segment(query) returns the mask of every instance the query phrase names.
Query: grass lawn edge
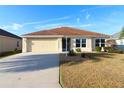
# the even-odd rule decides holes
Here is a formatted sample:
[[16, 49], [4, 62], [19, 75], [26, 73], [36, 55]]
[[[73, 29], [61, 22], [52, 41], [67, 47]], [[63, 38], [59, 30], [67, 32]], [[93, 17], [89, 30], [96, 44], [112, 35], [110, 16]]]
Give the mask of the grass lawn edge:
[[64, 88], [64, 85], [62, 79], [62, 75], [60, 67], [61, 69], [61, 62], [59, 62], [59, 83], [62, 88]]
[[15, 55], [22, 53], [23, 52], [15, 52], [17, 53], [13, 53], [2, 56], [0, 56], [0, 59], [8, 57]]

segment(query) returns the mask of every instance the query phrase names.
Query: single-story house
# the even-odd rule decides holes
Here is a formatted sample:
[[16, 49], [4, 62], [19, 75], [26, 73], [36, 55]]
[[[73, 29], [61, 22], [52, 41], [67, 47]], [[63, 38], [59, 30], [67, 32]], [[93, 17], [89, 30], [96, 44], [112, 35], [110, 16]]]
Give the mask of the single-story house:
[[124, 37], [120, 38], [120, 36], [121, 32], [120, 32], [113, 34], [110, 38], [110, 40], [115, 40], [117, 49], [122, 50], [124, 51]]
[[105, 45], [105, 41], [108, 37], [109, 39], [109, 35], [107, 35], [99, 33], [83, 30], [78, 29], [69, 27], [61, 27], [59, 28], [52, 29], [50, 30], [46, 30], [30, 33], [26, 34], [22, 36], [23, 38], [23, 45], [22, 43], [23, 47], [23, 52], [42, 52], [40, 53], [47, 52], [57, 52], [62, 53], [60, 52], [68, 51], [72, 49], [80, 48], [82, 52], [83, 51], [90, 52], [94, 50], [96, 46], [104, 47]]
[[17, 50], [22, 50], [22, 41], [21, 37], [18, 36], [8, 32], [2, 29], [0, 29], [0, 54], [4, 52], [12, 51]]

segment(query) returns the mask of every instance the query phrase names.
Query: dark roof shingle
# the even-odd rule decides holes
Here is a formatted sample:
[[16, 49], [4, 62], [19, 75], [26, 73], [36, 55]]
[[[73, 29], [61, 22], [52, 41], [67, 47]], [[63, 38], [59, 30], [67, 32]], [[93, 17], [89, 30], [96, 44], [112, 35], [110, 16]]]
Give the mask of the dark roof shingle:
[[9, 37], [21, 39], [22, 38], [18, 36], [6, 31], [2, 29], [0, 29], [0, 35]]

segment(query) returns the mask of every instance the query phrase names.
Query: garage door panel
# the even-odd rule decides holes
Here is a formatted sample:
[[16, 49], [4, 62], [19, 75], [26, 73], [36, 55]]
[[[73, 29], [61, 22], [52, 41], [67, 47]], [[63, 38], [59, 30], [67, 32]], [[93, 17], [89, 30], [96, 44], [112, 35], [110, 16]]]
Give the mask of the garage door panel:
[[28, 50], [31, 52], [57, 52], [58, 50], [58, 40], [56, 39], [29, 39], [29, 43], [30, 42], [28, 45], [30, 49]]

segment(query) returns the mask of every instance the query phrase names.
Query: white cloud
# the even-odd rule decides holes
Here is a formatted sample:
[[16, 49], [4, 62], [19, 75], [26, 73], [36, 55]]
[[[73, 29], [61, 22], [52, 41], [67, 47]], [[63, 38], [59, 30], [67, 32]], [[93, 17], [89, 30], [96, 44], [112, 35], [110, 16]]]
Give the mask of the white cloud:
[[89, 19], [91, 15], [87, 12], [86, 19], [88, 20]]
[[83, 9], [79, 12], [87, 12], [99, 9], [108, 7], [112, 7], [113, 6], [103, 5], [102, 6], [98, 6], [91, 8], [85, 9]]
[[14, 23], [12, 26], [12, 29], [17, 30], [23, 27], [23, 25]]
[[77, 23], [80, 23], [80, 18], [75, 19], [77, 20]]
[[33, 28], [37, 29], [48, 29], [53, 27], [60, 26], [60, 24], [48, 24], [44, 25], [38, 25]]
[[9, 25], [5, 25], [1, 26], [1, 28], [6, 29], [18, 30], [23, 27], [23, 25], [15, 23]]
[[79, 26], [81, 27], [87, 27], [96, 26], [96, 24], [92, 24], [88, 23], [90, 24], [83, 24]]
[[4, 29], [8, 29], [11, 30], [9, 29], [14, 30], [18, 30], [24, 27], [24, 26], [36, 24], [42, 24], [51, 22], [63, 20], [71, 18], [68, 16], [64, 16], [66, 17], [55, 18], [41, 21], [29, 22], [18, 24], [20, 23], [13, 23], [8, 25], [4, 25], [0, 26], [0, 27]]
[[88, 12], [94, 10], [101, 8], [103, 7], [101, 6], [97, 6], [99, 7], [95, 7], [86, 9], [81, 10], [80, 12]]
[[49, 24], [41, 25], [37, 25], [33, 28], [40, 30], [45, 29], [49, 29], [59, 27], [67, 26], [69, 24], [67, 23], [57, 23], [53, 24]]
[[45, 20], [40, 21], [30, 22], [23, 23], [23, 25], [27, 25], [38, 24], [51, 22], [56, 21], [68, 19], [70, 18], [70, 16], [66, 16], [64, 17], [56, 18]]

